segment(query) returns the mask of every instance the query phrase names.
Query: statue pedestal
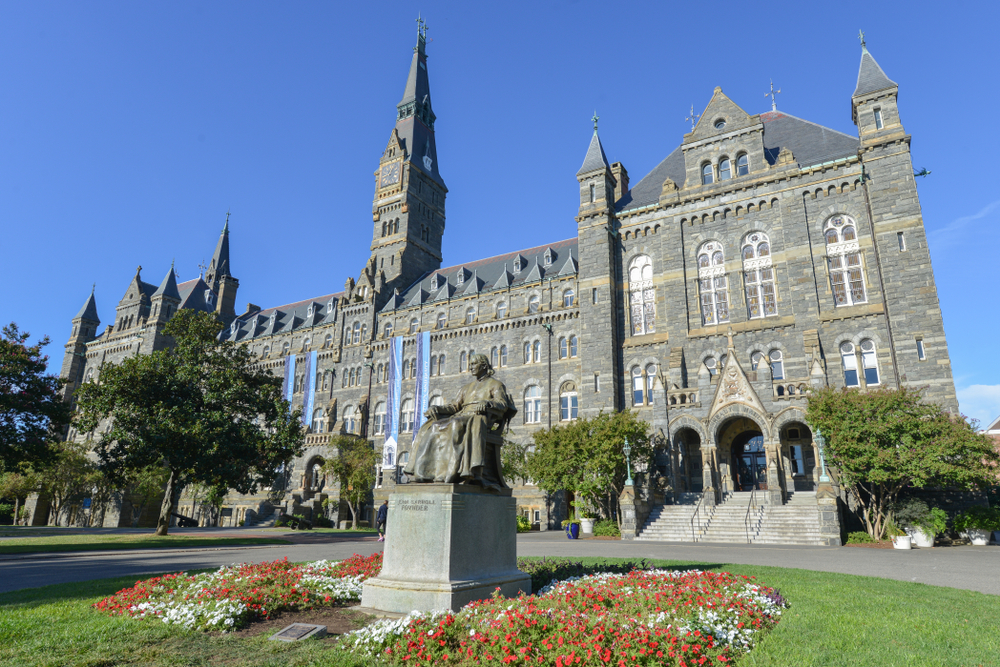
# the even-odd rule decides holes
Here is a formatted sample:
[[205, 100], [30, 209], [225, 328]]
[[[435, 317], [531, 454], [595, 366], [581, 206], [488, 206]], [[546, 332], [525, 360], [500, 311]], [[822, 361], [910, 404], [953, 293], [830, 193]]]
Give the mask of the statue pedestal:
[[497, 587], [504, 596], [514, 597], [521, 591], [531, 593], [531, 578], [516, 568], [516, 502], [509, 489], [501, 493], [488, 492], [477, 486], [457, 484], [413, 484], [401, 485], [390, 495], [382, 570], [378, 576], [364, 582], [361, 606], [379, 611], [406, 613], [416, 610], [457, 609], [472, 601], [489, 598]]

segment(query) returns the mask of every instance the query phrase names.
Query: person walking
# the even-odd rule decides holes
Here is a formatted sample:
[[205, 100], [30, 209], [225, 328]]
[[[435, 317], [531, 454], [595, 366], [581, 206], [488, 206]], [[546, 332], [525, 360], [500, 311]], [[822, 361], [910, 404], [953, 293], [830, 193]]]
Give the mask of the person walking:
[[385, 531], [387, 519], [388, 507], [388, 502], [386, 499], [378, 509], [376, 516], [376, 525], [379, 536], [377, 541], [381, 542], [385, 541]]

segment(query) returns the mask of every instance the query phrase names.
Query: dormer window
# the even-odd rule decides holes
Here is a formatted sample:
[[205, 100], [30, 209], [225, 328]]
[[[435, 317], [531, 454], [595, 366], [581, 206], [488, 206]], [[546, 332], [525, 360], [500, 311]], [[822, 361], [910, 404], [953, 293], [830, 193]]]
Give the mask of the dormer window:
[[433, 291], [437, 290], [439, 286], [438, 283], [438, 274], [435, 274], [431, 277], [430, 288]]
[[546, 250], [544, 254], [544, 266], [550, 266], [553, 261], [553, 255], [551, 250]]
[[327, 314], [333, 314], [334, 308], [334, 300], [332, 299], [328, 302], [327, 307]]
[[310, 318], [313, 316], [314, 312], [314, 307], [315, 306], [311, 305], [307, 308], [307, 317]]
[[231, 325], [231, 334], [235, 334], [238, 328], [238, 321], [234, 320]]
[[210, 290], [205, 290], [204, 296], [206, 305], [212, 306], [214, 302], [214, 293]]
[[714, 181], [714, 174], [712, 165], [709, 163], [705, 163], [702, 168], [702, 183], [705, 185], [712, 184]]
[[464, 268], [459, 270], [456, 277], [456, 281], [457, 285], [461, 285], [464, 283], [465, 277], [464, 272], [465, 274]]
[[743, 153], [737, 156], [737, 161], [736, 166], [737, 172], [737, 176], [741, 176], [749, 174], [749, 165], [748, 158], [747, 154]]
[[725, 128], [726, 124], [726, 120], [721, 118], [716, 120], [714, 124], [714, 128], [717, 130], [721, 130]]
[[515, 273], [519, 273], [522, 269], [522, 261], [519, 256], [514, 258], [513, 267]]
[[271, 313], [269, 320], [271, 325], [272, 324], [273, 325], [276, 319], [276, 311]]

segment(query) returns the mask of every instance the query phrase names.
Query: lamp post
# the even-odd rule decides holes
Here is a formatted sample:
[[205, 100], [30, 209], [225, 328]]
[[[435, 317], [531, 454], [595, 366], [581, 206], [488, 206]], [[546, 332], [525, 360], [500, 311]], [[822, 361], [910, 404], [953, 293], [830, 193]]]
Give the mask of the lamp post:
[[824, 451], [825, 439], [819, 429], [814, 429], [814, 440], [817, 445], [820, 460], [821, 472], [819, 480], [822, 482], [830, 482], [830, 478], [827, 474], [827, 469], [825, 463], [825, 456]]
[[626, 437], [624, 442], [623, 451], [626, 459], [627, 471], [627, 479], [625, 483], [626, 486], [629, 487], [633, 486], [633, 480], [631, 476], [630, 465], [630, 458], [631, 448]]

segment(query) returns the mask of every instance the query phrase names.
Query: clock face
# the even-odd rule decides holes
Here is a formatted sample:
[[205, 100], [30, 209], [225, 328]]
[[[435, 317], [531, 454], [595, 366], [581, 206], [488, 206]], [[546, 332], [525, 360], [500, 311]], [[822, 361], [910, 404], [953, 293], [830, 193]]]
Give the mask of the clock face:
[[400, 164], [399, 161], [383, 165], [380, 178], [380, 187], [384, 187], [395, 184], [399, 181], [400, 173]]

